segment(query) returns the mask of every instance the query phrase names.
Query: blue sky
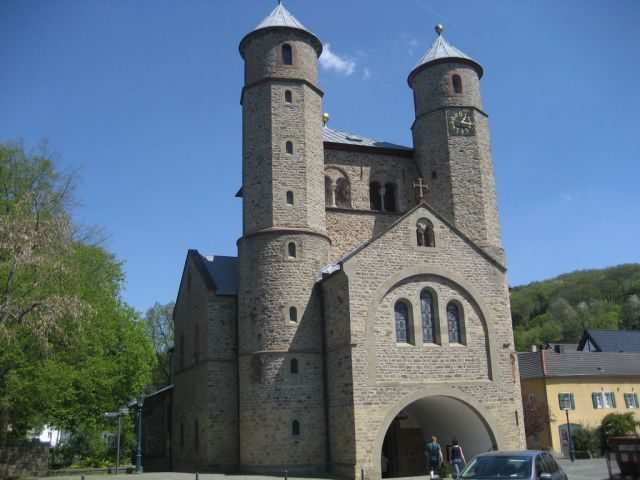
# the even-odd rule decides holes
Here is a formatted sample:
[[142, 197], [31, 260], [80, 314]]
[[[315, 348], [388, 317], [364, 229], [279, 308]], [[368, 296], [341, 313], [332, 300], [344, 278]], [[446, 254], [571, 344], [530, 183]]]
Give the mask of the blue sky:
[[[406, 82], [409, 71], [435, 40], [434, 24], [444, 23], [444, 38], [484, 66], [482, 89], [485, 111], [489, 114], [501, 222], [511, 286], [544, 279], [569, 271], [640, 261], [640, 95], [638, 90], [640, 38], [640, 1], [570, 0], [435, 1], [425, 0], [285, 0], [285, 7], [325, 43], [320, 72], [320, 82], [331, 127], [403, 145], [411, 146], [410, 127], [414, 118], [412, 94]], [[77, 221], [103, 227], [109, 235], [104, 245], [122, 261], [128, 278], [123, 299], [139, 310], [175, 299], [187, 248], [209, 254], [234, 255], [241, 232], [241, 200], [233, 197], [241, 182], [241, 109], [239, 103], [244, 67], [238, 52], [238, 42], [276, 6], [276, 0], [0, 0], [0, 141], [22, 138], [28, 147], [46, 137], [61, 154], [62, 167], [79, 169]]]

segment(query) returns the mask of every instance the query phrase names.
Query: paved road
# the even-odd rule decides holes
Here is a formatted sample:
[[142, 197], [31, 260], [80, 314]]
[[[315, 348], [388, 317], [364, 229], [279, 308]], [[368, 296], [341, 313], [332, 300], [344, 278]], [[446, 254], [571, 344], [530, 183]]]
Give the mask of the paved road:
[[[570, 480], [601, 480], [608, 479], [608, 474], [605, 458], [578, 460], [571, 462], [567, 459], [559, 458], [558, 461], [562, 468], [567, 474]], [[195, 480], [195, 474], [191, 473], [165, 472], [156, 472], [152, 473], [145, 473], [138, 475], [123, 474], [117, 475], [92, 475], [84, 477], [89, 480]], [[283, 477], [251, 475], [200, 474], [199, 475], [199, 480], [283, 480]], [[38, 480], [80, 480], [82, 476], [76, 475], [74, 476], [42, 477]], [[290, 480], [327, 480], [325, 479], [317, 479], [289, 477]], [[425, 477], [407, 477], [402, 480], [426, 480]]]

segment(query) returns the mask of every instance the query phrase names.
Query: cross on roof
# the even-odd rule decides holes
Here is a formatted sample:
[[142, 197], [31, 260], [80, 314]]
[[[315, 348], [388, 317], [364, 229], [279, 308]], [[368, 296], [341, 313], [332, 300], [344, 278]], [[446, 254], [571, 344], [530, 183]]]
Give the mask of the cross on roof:
[[418, 192], [419, 198], [422, 199], [424, 198], [424, 193], [422, 192], [426, 192], [428, 191], [428, 187], [427, 185], [423, 183], [423, 179], [420, 177], [418, 177], [416, 182], [413, 183], [413, 187], [419, 189]]

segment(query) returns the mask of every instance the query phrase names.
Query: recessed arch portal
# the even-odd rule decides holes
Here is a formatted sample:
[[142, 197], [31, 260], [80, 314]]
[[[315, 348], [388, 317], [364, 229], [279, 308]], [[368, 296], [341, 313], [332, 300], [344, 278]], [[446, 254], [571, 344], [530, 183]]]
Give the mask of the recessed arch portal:
[[[376, 472], [382, 472], [382, 463], [387, 463], [386, 478], [424, 475], [426, 462], [424, 450], [432, 435], [436, 435], [445, 455], [447, 449], [453, 438], [457, 438], [462, 446], [468, 459], [480, 453], [500, 447], [502, 442], [491, 425], [496, 425], [487, 412], [466, 394], [448, 387], [441, 387], [433, 389], [424, 389], [406, 397], [391, 408], [379, 427], [372, 450], [372, 463]], [[381, 462], [382, 455], [386, 456], [387, 462]]]

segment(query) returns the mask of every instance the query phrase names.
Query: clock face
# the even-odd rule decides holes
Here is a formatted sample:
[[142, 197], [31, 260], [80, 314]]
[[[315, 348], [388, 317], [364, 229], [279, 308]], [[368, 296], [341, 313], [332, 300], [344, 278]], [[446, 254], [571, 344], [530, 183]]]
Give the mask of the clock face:
[[451, 135], [462, 135], [467, 136], [475, 134], [475, 124], [472, 110], [470, 109], [447, 110], [447, 121], [449, 133]]

